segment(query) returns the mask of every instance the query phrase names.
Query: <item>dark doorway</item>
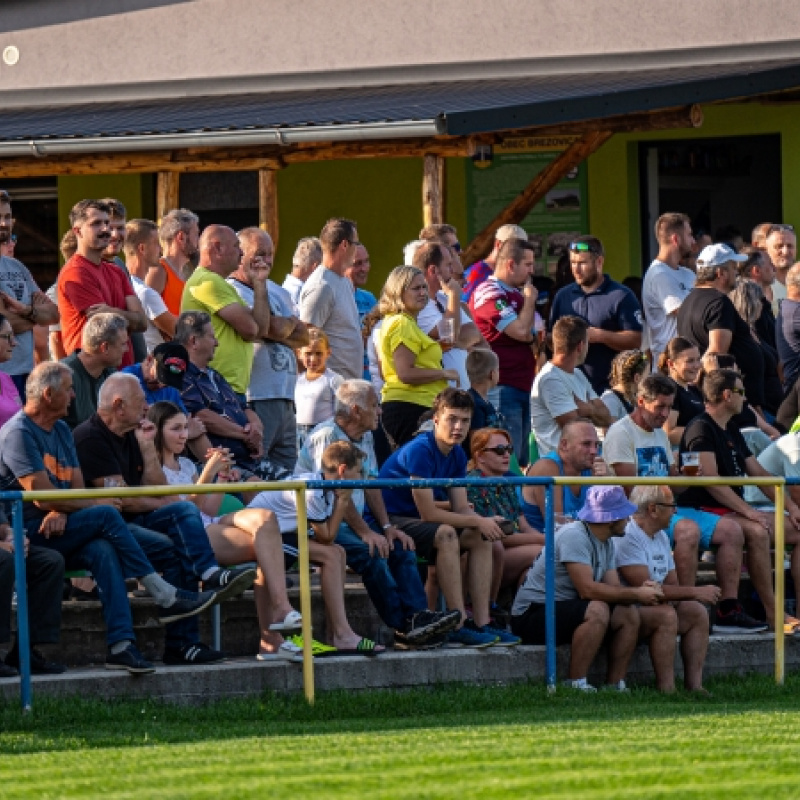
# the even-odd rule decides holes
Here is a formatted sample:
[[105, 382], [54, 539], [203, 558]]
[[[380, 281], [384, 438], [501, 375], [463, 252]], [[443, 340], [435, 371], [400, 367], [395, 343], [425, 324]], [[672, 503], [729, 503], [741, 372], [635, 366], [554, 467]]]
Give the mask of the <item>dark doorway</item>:
[[727, 226], [733, 226], [741, 232], [745, 242], [749, 242], [752, 229], [758, 222], [782, 222], [782, 196], [780, 134], [754, 136], [714, 138], [639, 143], [639, 154], [642, 254], [646, 266], [654, 258], [658, 249], [653, 233], [653, 226], [659, 215], [666, 212], [683, 212], [691, 218], [694, 232], [701, 230], [714, 237], [717, 231]]
[[193, 211], [199, 216], [201, 229], [212, 223], [226, 225], [237, 231], [247, 227], [259, 225], [258, 173], [251, 171], [238, 172], [190, 173], [181, 175], [180, 188], [180, 205]]
[[59, 268], [58, 199], [57, 178], [3, 180], [1, 187], [6, 190], [11, 198], [14, 221], [13, 233], [17, 238], [14, 257], [26, 265], [42, 290], [46, 289], [55, 281]]

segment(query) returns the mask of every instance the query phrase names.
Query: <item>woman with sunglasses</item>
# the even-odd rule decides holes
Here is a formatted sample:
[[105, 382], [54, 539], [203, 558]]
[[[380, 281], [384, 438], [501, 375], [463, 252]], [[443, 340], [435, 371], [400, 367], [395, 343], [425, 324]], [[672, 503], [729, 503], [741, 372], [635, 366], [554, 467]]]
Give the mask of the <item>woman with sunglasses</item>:
[[[459, 381], [458, 370], [442, 368], [442, 348], [439, 343], [424, 333], [417, 323], [417, 317], [429, 302], [428, 286], [422, 271], [412, 266], [398, 266], [390, 273], [382, 291], [379, 307], [383, 320], [378, 336], [377, 347], [381, 371], [385, 382], [382, 389], [382, 421], [384, 429], [396, 448], [408, 443], [418, 429], [420, 417], [432, 407], [435, 397], [447, 387], [448, 381]], [[454, 339], [458, 336], [458, 317], [454, 321]]]
[[[467, 496], [476, 513], [483, 517], [502, 516], [507, 522], [508, 530], [504, 538], [493, 543], [493, 572], [490, 598], [492, 611], [496, 608], [497, 600], [500, 590], [505, 587], [517, 588], [544, 545], [544, 535], [529, 524], [523, 514], [518, 496], [514, 488], [503, 483], [493, 486], [467, 487]], [[508, 474], [513, 447], [508, 432], [497, 428], [483, 428], [474, 432], [471, 439], [472, 458], [468, 465], [468, 477], [502, 477]]]
[[[21, 409], [22, 403], [17, 389], [11, 377], [4, 372], [0, 371], [0, 427]], [[10, 360], [17, 341], [8, 320], [0, 314], [0, 363], [4, 363]]]

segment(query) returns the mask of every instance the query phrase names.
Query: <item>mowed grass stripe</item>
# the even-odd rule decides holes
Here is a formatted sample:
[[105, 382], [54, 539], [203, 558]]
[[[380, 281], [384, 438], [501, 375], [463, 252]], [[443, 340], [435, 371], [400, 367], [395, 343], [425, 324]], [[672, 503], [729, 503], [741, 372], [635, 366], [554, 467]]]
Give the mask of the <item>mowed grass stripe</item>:
[[535, 790], [537, 798], [574, 796], [589, 797], [641, 797], [644, 786], [648, 797], [687, 796], [692, 784], [700, 784], [697, 797], [735, 797], [796, 788], [795, 765], [800, 718], [799, 714], [737, 714], [708, 716], [698, 728], [696, 716], [658, 721], [658, 732], [648, 720], [644, 730], [625, 721], [511, 725], [409, 730], [378, 734], [332, 734], [208, 741], [194, 744], [104, 748], [88, 751], [28, 754], [4, 758], [0, 769], [6, 797], [73, 797], [140, 798], [219, 797], [235, 785], [234, 797], [267, 791], [270, 797], [308, 796], [312, 792], [328, 797], [474, 797], [500, 797]]

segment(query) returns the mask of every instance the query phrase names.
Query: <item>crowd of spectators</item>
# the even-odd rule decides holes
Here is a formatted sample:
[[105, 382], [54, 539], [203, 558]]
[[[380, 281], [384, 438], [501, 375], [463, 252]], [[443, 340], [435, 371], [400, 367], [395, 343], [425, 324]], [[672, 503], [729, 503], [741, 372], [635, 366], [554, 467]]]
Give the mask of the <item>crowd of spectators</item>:
[[[290, 603], [285, 572], [295, 567], [300, 536], [308, 536], [326, 610], [326, 635], [311, 643], [314, 655], [379, 655], [391, 643], [397, 649], [502, 646], [545, 642], [544, 486], [513, 488], [502, 480], [513, 473], [537, 477], [799, 476], [800, 271], [792, 226], [760, 224], [748, 246], [695, 242], [688, 216], [665, 213], [654, 226], [659, 252], [641, 281], [615, 282], [606, 273], [604, 244], [593, 236], [578, 236], [567, 246], [559, 289], [542, 304], [535, 283], [535, 249], [520, 225], [503, 225], [486, 259], [464, 266], [455, 227], [426, 226], [387, 276], [377, 299], [367, 288], [372, 262], [354, 221], [338, 217], [299, 242], [283, 286], [273, 282], [274, 241], [259, 228], [206, 227], [187, 209], [172, 210], [159, 222], [127, 219], [123, 204], [109, 198], [76, 203], [61, 247], [66, 259], [55, 286], [43, 293], [23, 263], [3, 253], [0, 283], [0, 489], [62, 489], [183, 485], [187, 494], [27, 503], [24, 515], [33, 672], [64, 671], [38, 649], [58, 641], [65, 569], [87, 569], [96, 585], [107, 628], [107, 667], [145, 674], [155, 668], [137, 649], [125, 582], [135, 578], [153, 598], [166, 629], [164, 664], [216, 664], [226, 656], [200, 641], [197, 613], [252, 586], [260, 634], [258, 660], [302, 661], [301, 615]], [[769, 488], [583, 485], [561, 486], [554, 492], [557, 642], [572, 645], [568, 686], [589, 692], [588, 670], [604, 640], [609, 644], [606, 686], [622, 691], [634, 647], [647, 640], [659, 691], [675, 690], [674, 655], [679, 645], [687, 690], [703, 692], [702, 672], [710, 632], [800, 634], [800, 620], [775, 607], [771, 568], [775, 493]], [[225, 493], [224, 483], [300, 480], [396, 480], [395, 489], [308, 490], [308, 530], [298, 530], [294, 491]], [[358, 574], [391, 639], [380, 643], [352, 630], [345, 605], [345, 569]], [[11, 531], [4, 515], [0, 519], [0, 640], [9, 641], [13, 568]], [[787, 544], [800, 544], [800, 488], [785, 496]], [[495, 478], [495, 486], [409, 488], [407, 479], [460, 479]], [[12, 235], [11, 197], [0, 191], [0, 247]], [[760, 602], [746, 609], [738, 598], [744, 563]], [[717, 584], [697, 586], [700, 554], [713, 561]], [[0, 664], [0, 677], [15, 676], [20, 659], [16, 641]], [[790, 555], [791, 578], [800, 586], [800, 548]], [[218, 493], [198, 494], [192, 484], [219, 484]], [[33, 346], [48, 332], [49, 358]]]

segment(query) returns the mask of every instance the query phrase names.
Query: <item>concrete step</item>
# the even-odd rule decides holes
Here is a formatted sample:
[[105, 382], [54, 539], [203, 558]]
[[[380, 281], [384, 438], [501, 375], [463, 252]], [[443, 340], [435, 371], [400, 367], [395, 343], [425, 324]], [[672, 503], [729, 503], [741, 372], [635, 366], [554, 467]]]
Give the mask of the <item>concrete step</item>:
[[[106, 700], [122, 698], [149, 698], [184, 704], [200, 704], [227, 698], [243, 698], [257, 696], [266, 692], [302, 692], [302, 663], [258, 663], [253, 657], [205, 667], [160, 667], [154, 675], [135, 677], [94, 667], [82, 667], [58, 676], [37, 676], [33, 678], [34, 705], [42, 697], [82, 696]], [[455, 682], [478, 685], [545, 680], [545, 647], [521, 646], [513, 648], [498, 648], [399, 652], [391, 651], [374, 658], [347, 656], [316, 659], [315, 664], [315, 682], [317, 691], [409, 688]], [[774, 668], [774, 638], [770, 633], [745, 636], [711, 637], [704, 676], [757, 672], [771, 674]], [[628, 675], [629, 685], [652, 683], [653, 675], [646, 646], [636, 650]], [[786, 639], [786, 669], [800, 668], [800, 640]], [[19, 680], [0, 680], [0, 697], [11, 702], [19, 701]], [[605, 666], [603, 656], [597, 659], [589, 678], [596, 685], [602, 684]], [[561, 646], [558, 650], [558, 678], [565, 676], [570, 648]], [[680, 660], [676, 654], [676, 673], [682, 675]]]

